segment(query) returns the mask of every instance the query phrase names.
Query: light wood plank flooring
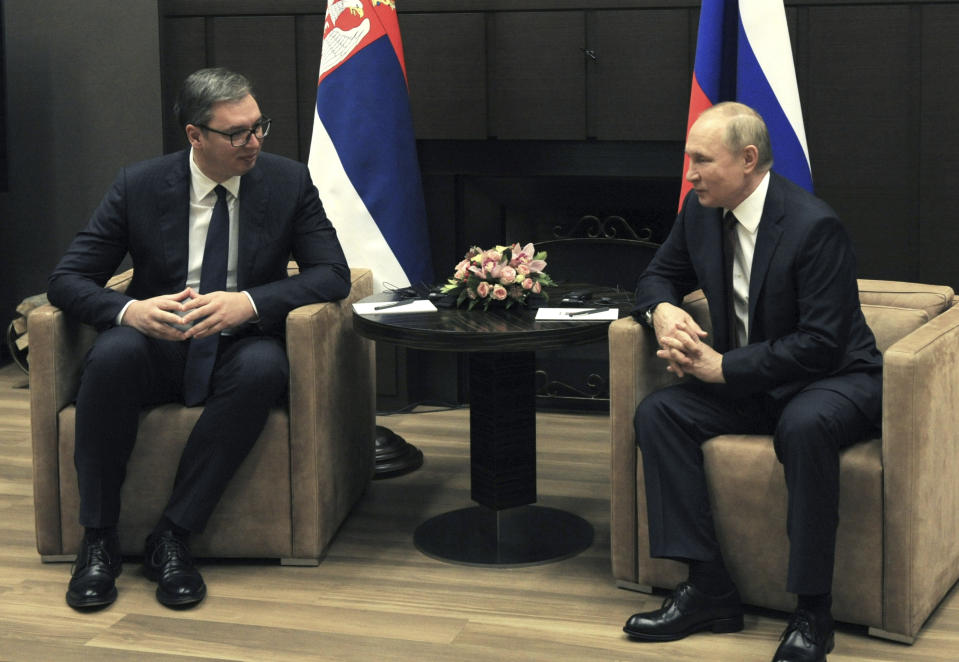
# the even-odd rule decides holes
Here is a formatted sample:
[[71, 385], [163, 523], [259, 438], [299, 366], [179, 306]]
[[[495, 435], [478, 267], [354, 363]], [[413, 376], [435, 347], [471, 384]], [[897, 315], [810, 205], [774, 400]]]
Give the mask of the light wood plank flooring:
[[[744, 632], [726, 635], [701, 634], [668, 644], [640, 644], [625, 639], [620, 628], [631, 612], [657, 607], [662, 597], [628, 592], [614, 587], [608, 560], [608, 417], [594, 414], [539, 414], [539, 503], [570, 510], [588, 519], [596, 529], [595, 543], [584, 554], [561, 562], [527, 568], [495, 569], [451, 565], [425, 557], [412, 544], [412, 529], [430, 515], [469, 505], [468, 410], [400, 415], [379, 420], [425, 451], [425, 465], [415, 473], [374, 483], [334, 541], [326, 559], [316, 568], [280, 567], [272, 563], [244, 564], [205, 561], [201, 566], [209, 588], [208, 598], [194, 610], [176, 611], [159, 606], [137, 563], [128, 563], [119, 581], [120, 599], [110, 608], [91, 614], [76, 613], [63, 602], [70, 565], [40, 563], [34, 541], [27, 378], [10, 364], [0, 370], [0, 660], [30, 662], [88, 660], [231, 660], [498, 661], [713, 660], [737, 662], [770, 660], [784, 622], [782, 613], [748, 610]], [[959, 660], [959, 601], [955, 589], [929, 621], [918, 642], [911, 647], [867, 637], [862, 628], [841, 627], [832, 661]]]

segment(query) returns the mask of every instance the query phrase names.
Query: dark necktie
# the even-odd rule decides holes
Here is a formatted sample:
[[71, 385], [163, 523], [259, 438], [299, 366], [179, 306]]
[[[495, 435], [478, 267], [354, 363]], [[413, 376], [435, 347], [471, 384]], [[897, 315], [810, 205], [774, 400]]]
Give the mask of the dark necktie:
[[727, 295], [726, 300], [726, 306], [727, 326], [729, 330], [729, 349], [739, 347], [738, 336], [738, 321], [735, 309], [734, 279], [733, 273], [735, 258], [735, 251], [738, 240], [737, 231], [738, 221], [732, 212], [728, 211], [724, 218], [723, 244], [724, 268]]
[[[215, 189], [217, 200], [213, 209], [204, 249], [199, 290], [201, 294], [225, 290], [226, 284], [229, 243], [229, 214], [225, 188], [219, 185]], [[215, 362], [220, 334], [214, 334], [208, 337], [190, 340], [184, 373], [184, 403], [189, 406], [194, 406], [202, 403], [208, 395], [210, 380]]]

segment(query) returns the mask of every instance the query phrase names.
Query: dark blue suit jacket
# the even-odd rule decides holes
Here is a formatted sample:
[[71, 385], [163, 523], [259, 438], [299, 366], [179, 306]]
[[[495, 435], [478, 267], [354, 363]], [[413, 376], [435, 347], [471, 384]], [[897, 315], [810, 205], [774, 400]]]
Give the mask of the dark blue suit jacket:
[[[78, 234], [50, 277], [48, 299], [72, 316], [101, 330], [114, 324], [118, 313], [128, 301], [179, 292], [185, 287], [187, 274], [190, 173], [188, 150], [142, 162], [121, 170], [84, 230]], [[237, 288], [249, 292], [256, 304], [261, 322], [251, 330], [268, 335], [283, 335], [287, 312], [307, 303], [344, 298], [350, 290], [349, 270], [332, 224], [328, 221], [306, 166], [292, 160], [261, 152], [255, 167], [241, 178], [239, 202]], [[124, 294], [103, 287], [129, 252], [134, 268], [133, 280]], [[287, 263], [291, 256], [299, 263], [301, 274], [287, 278]]]
[[723, 353], [723, 372], [731, 395], [744, 396], [766, 393], [778, 400], [785, 400], [813, 382], [845, 394], [868, 416], [876, 421], [881, 407], [873, 389], [856, 377], [881, 370], [882, 359], [859, 306], [855, 255], [849, 238], [835, 213], [826, 203], [773, 172], [758, 231], [750, 277], [748, 345], [730, 350], [730, 335], [724, 311], [728, 294], [723, 271], [722, 209], [702, 207], [694, 193], [688, 195], [669, 235], [638, 282], [635, 311], [643, 311], [662, 300], [679, 306], [684, 295], [701, 287], [709, 302], [714, 347]]

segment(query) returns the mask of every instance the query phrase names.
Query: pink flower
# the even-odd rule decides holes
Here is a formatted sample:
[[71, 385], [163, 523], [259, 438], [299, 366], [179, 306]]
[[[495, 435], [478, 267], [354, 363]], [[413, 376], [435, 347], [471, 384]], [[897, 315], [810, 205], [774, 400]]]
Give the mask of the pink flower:
[[520, 243], [516, 243], [512, 248], [512, 250], [514, 257], [524, 257], [530, 259], [534, 256], [534, 246], [532, 243], [528, 243], [525, 247], [520, 247]]
[[[481, 301], [485, 310], [491, 300], [504, 301], [511, 306], [515, 301], [524, 302], [530, 292], [539, 294], [545, 289], [541, 281], [551, 282], [544, 272], [546, 261], [537, 257], [533, 243], [529, 243], [524, 246], [515, 243], [510, 246], [496, 246], [485, 250], [475, 246], [470, 247], [464, 258], [454, 268], [452, 276], [442, 288], [443, 292], [457, 292], [464, 298], [468, 297], [471, 309]], [[544, 257], [546, 253], [540, 253], [538, 257]]]
[[538, 272], [542, 272], [545, 268], [547, 263], [543, 260], [531, 260], [529, 263], [529, 267], [531, 271]]

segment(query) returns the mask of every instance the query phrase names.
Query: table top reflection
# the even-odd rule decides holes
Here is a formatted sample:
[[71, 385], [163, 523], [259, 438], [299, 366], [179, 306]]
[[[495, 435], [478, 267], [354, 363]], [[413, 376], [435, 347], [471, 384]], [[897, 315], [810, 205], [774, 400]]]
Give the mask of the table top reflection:
[[[354, 329], [364, 337], [419, 349], [447, 351], [530, 351], [554, 349], [569, 345], [593, 342], [606, 336], [609, 320], [536, 321], [536, 309], [521, 305], [515, 305], [508, 309], [491, 305], [487, 311], [478, 306], [472, 310], [464, 308], [438, 308], [436, 312], [418, 313], [375, 313], [360, 314], [354, 311]], [[393, 294], [383, 293], [364, 298], [362, 303], [387, 302], [398, 300]], [[547, 306], [561, 307], [560, 298], [552, 296]], [[628, 313], [629, 305], [619, 307], [620, 318]]]

